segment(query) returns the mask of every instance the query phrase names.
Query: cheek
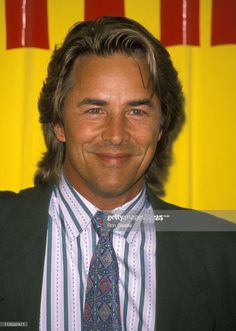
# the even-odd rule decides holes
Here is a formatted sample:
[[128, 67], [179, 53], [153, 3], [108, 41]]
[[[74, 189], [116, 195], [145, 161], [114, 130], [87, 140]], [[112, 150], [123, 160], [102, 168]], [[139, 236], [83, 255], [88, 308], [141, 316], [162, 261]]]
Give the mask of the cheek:
[[81, 145], [87, 142], [89, 143], [90, 142], [96, 137], [96, 132], [91, 125], [86, 124], [82, 122], [78, 122], [74, 121], [75, 122], [71, 124], [70, 127], [65, 127], [65, 135], [67, 143], [72, 144]]
[[139, 129], [134, 136], [133, 135], [135, 141], [144, 148], [148, 150], [149, 149], [155, 149], [159, 138], [160, 133], [158, 128], [150, 128], [149, 126], [149, 129]]

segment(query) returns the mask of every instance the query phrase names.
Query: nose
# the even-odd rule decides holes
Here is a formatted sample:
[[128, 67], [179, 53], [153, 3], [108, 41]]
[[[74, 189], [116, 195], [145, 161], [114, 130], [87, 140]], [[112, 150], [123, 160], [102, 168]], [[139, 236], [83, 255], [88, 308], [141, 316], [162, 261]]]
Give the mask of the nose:
[[117, 114], [109, 117], [109, 118], [106, 122], [102, 135], [103, 140], [117, 146], [128, 142], [130, 138], [130, 134], [128, 131], [126, 118], [121, 114]]

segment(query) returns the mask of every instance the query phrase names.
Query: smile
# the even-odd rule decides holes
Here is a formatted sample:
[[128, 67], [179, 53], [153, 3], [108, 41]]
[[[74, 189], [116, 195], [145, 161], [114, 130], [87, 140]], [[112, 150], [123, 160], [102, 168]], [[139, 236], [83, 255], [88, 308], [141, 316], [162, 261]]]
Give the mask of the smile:
[[130, 159], [131, 155], [132, 154], [124, 153], [97, 153], [99, 154], [95, 154], [103, 163], [111, 165], [121, 165], [125, 163]]

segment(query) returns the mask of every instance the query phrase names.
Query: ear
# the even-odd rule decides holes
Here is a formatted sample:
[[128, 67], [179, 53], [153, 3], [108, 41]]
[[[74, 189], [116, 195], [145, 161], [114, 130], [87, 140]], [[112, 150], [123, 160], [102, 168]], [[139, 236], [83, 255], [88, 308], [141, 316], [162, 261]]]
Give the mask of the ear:
[[58, 141], [63, 142], [65, 142], [66, 141], [65, 136], [65, 132], [63, 126], [59, 124], [56, 124], [53, 128], [55, 135]]

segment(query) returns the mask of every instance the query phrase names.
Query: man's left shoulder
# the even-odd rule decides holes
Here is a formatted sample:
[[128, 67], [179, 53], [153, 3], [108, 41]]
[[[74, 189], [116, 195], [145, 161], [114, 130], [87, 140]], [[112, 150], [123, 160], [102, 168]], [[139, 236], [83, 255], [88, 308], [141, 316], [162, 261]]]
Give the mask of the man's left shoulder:
[[183, 210], [184, 208], [170, 203], [165, 201], [158, 197], [156, 193], [151, 189], [148, 186], [147, 188], [147, 194], [148, 198], [151, 203], [153, 209], [156, 210]]
[[[232, 233], [229, 237], [236, 234], [236, 222], [233, 222], [231, 219], [227, 218], [227, 212], [221, 214], [220, 218], [214, 211], [200, 211], [196, 210], [175, 205], [167, 202], [157, 197], [153, 191], [148, 190], [148, 197], [151, 203], [154, 213], [160, 215], [162, 213], [166, 221], [158, 225], [160, 226], [159, 230], [167, 231], [186, 232], [215, 233], [216, 237], [218, 237], [217, 233]], [[236, 221], [236, 214], [234, 218]], [[222, 237], [228, 237], [226, 235]], [[215, 236], [211, 234], [210, 236]]]

